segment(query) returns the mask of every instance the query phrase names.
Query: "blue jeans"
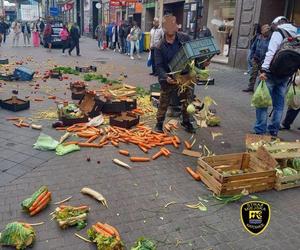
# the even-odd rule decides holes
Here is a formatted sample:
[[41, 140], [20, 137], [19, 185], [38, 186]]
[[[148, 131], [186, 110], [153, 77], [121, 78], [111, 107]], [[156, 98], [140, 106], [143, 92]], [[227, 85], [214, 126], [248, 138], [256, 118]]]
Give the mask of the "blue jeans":
[[126, 41], [126, 53], [129, 54], [130, 54], [130, 48], [131, 44], [130, 46], [130, 41]]
[[256, 108], [256, 122], [254, 128], [255, 134], [267, 134], [267, 129], [271, 136], [277, 136], [279, 130], [284, 108], [285, 98], [286, 93], [287, 89], [287, 85], [289, 78], [278, 78], [274, 76], [268, 74], [268, 78], [266, 81], [272, 99], [273, 111], [271, 120], [268, 126], [268, 108]]
[[130, 44], [130, 48], [131, 46], [130, 51], [130, 56], [133, 57], [134, 49], [136, 49], [136, 52], [139, 57], [140, 50], [139, 52], [140, 49], [139, 46], [140, 45], [138, 40], [136, 41], [131, 41]]
[[103, 41], [102, 40], [98, 40], [98, 48], [103, 48]]

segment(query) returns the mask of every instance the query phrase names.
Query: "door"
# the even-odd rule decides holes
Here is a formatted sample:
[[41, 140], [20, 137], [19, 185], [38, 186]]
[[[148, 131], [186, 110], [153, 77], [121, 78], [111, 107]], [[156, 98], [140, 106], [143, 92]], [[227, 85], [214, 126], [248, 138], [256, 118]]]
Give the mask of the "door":
[[92, 28], [93, 34], [92, 32], [92, 37], [95, 38], [95, 32], [96, 28], [99, 23], [99, 12], [97, 8], [96, 7], [97, 2], [92, 2], [92, 18], [93, 16]]

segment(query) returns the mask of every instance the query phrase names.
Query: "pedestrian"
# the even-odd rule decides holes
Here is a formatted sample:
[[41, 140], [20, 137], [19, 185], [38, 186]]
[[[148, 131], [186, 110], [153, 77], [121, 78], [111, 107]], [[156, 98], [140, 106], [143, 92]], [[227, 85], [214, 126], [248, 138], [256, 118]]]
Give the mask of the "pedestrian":
[[64, 24], [59, 34], [62, 42], [63, 47], [62, 50], [62, 55], [65, 56], [65, 51], [69, 46], [69, 32], [66, 25]]
[[40, 40], [43, 40], [43, 35], [45, 27], [45, 24], [42, 18], [40, 16], [39, 20], [38, 27], [39, 32]]
[[1, 17], [0, 22], [0, 48], [3, 40], [4, 43], [4, 36], [6, 32], [6, 28], [4, 20], [4, 17]]
[[163, 19], [163, 25], [164, 37], [161, 42], [159, 46], [155, 50], [155, 58], [156, 68], [158, 75], [158, 79], [161, 87], [160, 94], [160, 102], [156, 116], [157, 122], [155, 127], [155, 131], [162, 133], [163, 131], [163, 125], [165, 118], [170, 102], [173, 93], [177, 93], [181, 99], [182, 105], [182, 114], [183, 120], [181, 124], [185, 129], [187, 131], [193, 133], [195, 132], [194, 128], [190, 121], [190, 117], [187, 111], [187, 107], [192, 98], [192, 91], [190, 88], [186, 88], [184, 91], [179, 94], [179, 90], [175, 80], [168, 74], [171, 71], [169, 67], [170, 62], [180, 49], [183, 45], [183, 43], [188, 42], [190, 39], [188, 35], [180, 32], [178, 32], [178, 27], [176, 23], [176, 17], [171, 15], [166, 15]]
[[129, 23], [127, 22], [129, 21], [125, 21], [124, 30], [124, 40], [125, 50], [125, 54], [129, 56], [130, 54], [130, 33], [131, 27]]
[[211, 37], [212, 35], [211, 31], [210, 30], [207, 26], [203, 26], [202, 29], [201, 27], [198, 33], [198, 38], [200, 38]]
[[119, 38], [119, 25], [115, 24], [112, 28], [112, 42], [114, 51], [118, 50], [120, 49]]
[[276, 25], [276, 29], [273, 33], [270, 40], [268, 50], [265, 57], [262, 67], [260, 77], [259, 75], [260, 80], [265, 80], [271, 96], [273, 109], [272, 112], [272, 116], [269, 126], [268, 123], [268, 108], [256, 108], [256, 122], [254, 128], [255, 134], [265, 134], [268, 132], [271, 136], [276, 137], [279, 129], [284, 107], [284, 103], [287, 86], [288, 81], [291, 76], [279, 76], [274, 72], [270, 70], [271, 67], [274, 62], [273, 60], [275, 53], [279, 50], [281, 45], [285, 38], [284, 34], [288, 33], [290, 37], [296, 37], [297, 33], [297, 28], [288, 22], [287, 17], [278, 17], [273, 20], [273, 25]]
[[126, 50], [125, 42], [126, 44], [125, 33], [125, 25], [123, 21], [120, 24], [119, 29], [119, 33], [118, 31], [119, 36], [120, 52], [121, 53], [126, 53], [125, 48]]
[[141, 30], [138, 26], [136, 21], [134, 21], [133, 24], [133, 26], [130, 31], [130, 57], [133, 61], [134, 60], [133, 53], [134, 55], [134, 50], [136, 50], [137, 56], [140, 60], [139, 50], [140, 50], [139, 44], [142, 34]]
[[[288, 107], [288, 109], [284, 120], [283, 121], [280, 129], [283, 130], [288, 130], [292, 127], [291, 126], [295, 120], [300, 111], [300, 107]], [[295, 79], [294, 86], [290, 86], [293, 88], [293, 87], [298, 90], [294, 90], [296, 91], [300, 91], [300, 74], [298, 75], [297, 75]], [[300, 130], [300, 127], [297, 129]]]
[[251, 63], [252, 65], [252, 69], [250, 72], [250, 77], [249, 81], [248, 88], [243, 90], [243, 92], [254, 92], [255, 83], [265, 57], [266, 53], [268, 50], [271, 34], [271, 27], [267, 24], [266, 24], [262, 26], [261, 30], [261, 34], [257, 36], [255, 41], [254, 42], [251, 47], [250, 56]]
[[31, 30], [29, 25], [28, 22], [24, 22], [22, 25], [22, 28], [21, 29], [23, 34], [24, 44], [25, 48], [27, 46], [30, 46]]
[[19, 21], [17, 20], [12, 23], [13, 37], [13, 45], [11, 46], [15, 47], [13, 46], [17, 46], [19, 45], [19, 41], [21, 32], [21, 25]]
[[163, 31], [159, 24], [159, 20], [158, 18], [154, 18], [153, 23], [153, 27], [150, 32], [150, 48], [152, 67], [152, 73], [149, 74], [157, 76], [157, 73], [155, 67], [155, 58], [154, 54], [155, 50], [158, 46], [163, 37], [164, 36]]
[[247, 54], [247, 72], [243, 73], [246, 75], [250, 73], [252, 69], [252, 63], [250, 59], [251, 47], [254, 42], [257, 39], [255, 38], [261, 34], [261, 28], [260, 24], [256, 24], [258, 23], [254, 24], [252, 36]]
[[40, 39], [39, 32], [38, 23], [36, 22], [34, 22], [32, 26], [32, 40], [34, 47], [39, 47], [40, 43]]
[[100, 50], [104, 50], [104, 44], [106, 36], [106, 33], [105, 24], [101, 24], [101, 23], [96, 27], [95, 31], [95, 35], [98, 42], [98, 47]]
[[70, 44], [69, 55], [71, 56], [72, 51], [76, 46], [76, 54], [77, 56], [81, 56], [80, 53], [79, 41], [80, 37], [80, 32], [79, 28], [76, 23], [74, 23], [71, 28], [70, 31]]
[[108, 34], [109, 40], [108, 47], [111, 49], [113, 49], [113, 40], [112, 42], [113, 34], [112, 32], [114, 24], [113, 23], [109, 23], [108, 28]]
[[44, 43], [48, 48], [48, 52], [51, 52], [52, 46], [52, 37], [53, 31], [52, 27], [51, 22], [48, 22], [45, 27], [43, 34]]

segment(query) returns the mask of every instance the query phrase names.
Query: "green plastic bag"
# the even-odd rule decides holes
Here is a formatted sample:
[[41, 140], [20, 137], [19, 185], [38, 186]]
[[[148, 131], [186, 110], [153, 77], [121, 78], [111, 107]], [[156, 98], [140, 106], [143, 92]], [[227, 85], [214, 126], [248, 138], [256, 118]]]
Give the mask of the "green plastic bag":
[[272, 106], [272, 99], [268, 88], [265, 81], [261, 81], [256, 89], [251, 101], [251, 106], [253, 106], [257, 108], [266, 108], [270, 106]]
[[73, 144], [65, 146], [64, 146], [61, 144], [59, 144], [56, 148], [56, 155], [58, 155], [62, 156], [75, 151], [79, 151], [80, 149], [81, 148], [77, 145]]
[[296, 110], [300, 108], [300, 87], [293, 84], [292, 84], [289, 89], [287, 94], [286, 99], [288, 107], [293, 109]]
[[44, 151], [48, 151], [55, 150], [59, 143], [59, 142], [55, 140], [51, 137], [45, 134], [41, 133], [36, 142], [33, 146], [36, 149]]

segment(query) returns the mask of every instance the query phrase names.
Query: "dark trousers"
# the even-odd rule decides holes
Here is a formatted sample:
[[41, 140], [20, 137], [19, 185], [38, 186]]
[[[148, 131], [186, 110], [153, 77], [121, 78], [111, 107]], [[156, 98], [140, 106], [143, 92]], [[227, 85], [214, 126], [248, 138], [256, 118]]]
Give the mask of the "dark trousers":
[[126, 38], [124, 37], [119, 37], [121, 49], [122, 53], [126, 53]]
[[62, 53], [65, 53], [65, 51], [69, 46], [69, 40], [62, 40], [62, 46], [63, 44]]
[[288, 108], [285, 119], [284, 119], [283, 123], [282, 123], [284, 127], [289, 129], [292, 123], [293, 123], [297, 116], [300, 110], [300, 109], [295, 110], [290, 108]]
[[80, 54], [79, 41], [80, 40], [72, 40], [71, 43], [70, 50], [69, 48], [69, 53], [71, 53], [76, 46], [76, 54], [79, 55]]
[[258, 77], [259, 72], [261, 68], [261, 63], [257, 62], [256, 60], [252, 60], [252, 69], [250, 73], [249, 85], [248, 86], [249, 88], [254, 89], [257, 77]]
[[152, 73], [155, 74], [156, 74], [155, 59], [154, 52], [155, 54], [155, 50], [153, 47], [151, 50], [151, 55], [152, 69]]

